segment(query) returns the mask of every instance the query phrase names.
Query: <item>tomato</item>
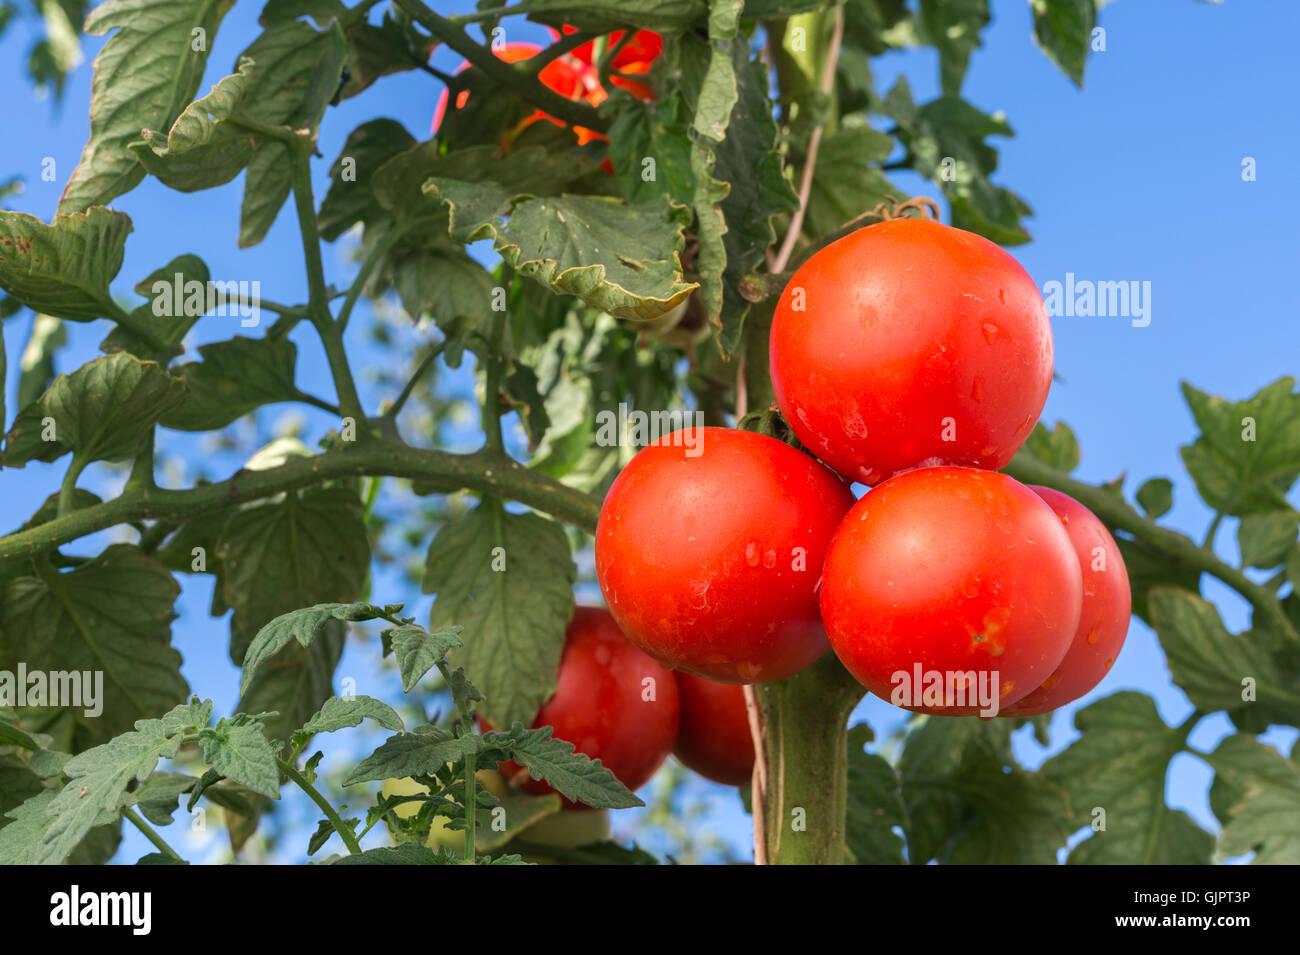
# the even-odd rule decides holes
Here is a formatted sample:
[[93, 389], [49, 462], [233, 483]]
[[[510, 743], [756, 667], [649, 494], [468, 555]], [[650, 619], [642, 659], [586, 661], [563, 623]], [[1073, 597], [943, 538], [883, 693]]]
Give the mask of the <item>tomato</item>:
[[606, 603], [626, 635], [666, 666], [724, 683], [760, 683], [781, 679], [807, 667], [825, 652], [827, 645], [817, 606], [816, 587], [829, 539], [854, 499], [846, 484], [807, 455], [771, 437], [732, 429], [705, 426], [663, 436], [638, 452], [614, 482], [603, 503], [595, 536], [595, 570]]
[[[602, 608], [578, 607], [568, 627], [554, 695], [542, 706], [531, 726], [553, 726], [553, 737], [573, 743], [578, 751], [597, 760], [633, 791], [647, 783], [668, 756], [676, 739], [679, 717], [678, 689], [674, 676], [630, 642], [620, 630], [610, 613]], [[553, 791], [544, 781], [532, 779], [528, 771], [511, 761], [500, 764], [501, 773], [513, 784], [533, 794], [545, 794]], [[570, 808], [585, 808], [566, 800]]]
[[897, 219], [862, 228], [817, 252], [797, 270], [779, 299], [770, 334], [770, 369], [779, 408], [804, 446], [846, 477], [872, 486], [900, 471], [926, 464], [965, 465], [995, 470], [1005, 466], [1031, 431], [1047, 397], [1053, 370], [1052, 336], [1044, 300], [1028, 274], [1007, 252], [982, 237], [929, 220]]
[[1002, 712], [1002, 716], [1029, 716], [1049, 712], [1084, 695], [1098, 685], [1115, 661], [1125, 641], [1131, 615], [1131, 593], [1126, 567], [1114, 539], [1099, 519], [1086, 507], [1066, 494], [1046, 487], [1030, 486], [1052, 508], [1063, 524], [1074, 548], [1082, 571], [1083, 594], [1080, 621], [1064, 658], [1058, 667], [1038, 688]]
[[743, 685], [709, 682], [679, 670], [677, 674], [681, 709], [681, 719], [674, 754], [683, 764], [705, 778], [728, 785], [741, 785], [751, 779], [755, 755]]
[[1023, 698], [1051, 674], [1064, 657], [1080, 618], [1083, 582], [1075, 550], [1060, 520], [1037, 494], [1004, 474], [967, 468], [935, 466], [902, 473], [868, 492], [851, 510], [832, 541], [823, 572], [821, 607], [831, 646], [849, 671], [871, 692], [905, 709], [945, 715], [991, 715]]

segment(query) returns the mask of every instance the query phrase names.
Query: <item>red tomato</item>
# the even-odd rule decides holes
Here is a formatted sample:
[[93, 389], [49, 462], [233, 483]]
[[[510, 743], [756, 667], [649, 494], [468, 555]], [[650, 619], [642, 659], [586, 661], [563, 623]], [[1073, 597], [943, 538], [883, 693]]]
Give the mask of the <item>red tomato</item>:
[[1126, 638], [1131, 615], [1131, 593], [1126, 567], [1114, 539], [1099, 519], [1086, 507], [1066, 494], [1046, 487], [1030, 486], [1033, 491], [1050, 505], [1065, 527], [1082, 570], [1083, 594], [1080, 621], [1066, 654], [1059, 666], [1039, 687], [1000, 714], [1004, 716], [1030, 716], [1048, 712], [1079, 698], [1098, 685], [1117, 658]]
[[[612, 616], [602, 608], [578, 607], [568, 628], [554, 695], [539, 710], [532, 727], [553, 726], [553, 737], [573, 743], [576, 750], [600, 762], [631, 790], [639, 789], [653, 776], [674, 746], [679, 720], [678, 687], [674, 676], [631, 643], [619, 629]], [[553, 791], [544, 781], [532, 779], [527, 770], [510, 760], [500, 764], [500, 771], [515, 785], [534, 795]], [[569, 808], [588, 808], [565, 800]], [[647, 699], [652, 687], [645, 681], [653, 680], [653, 699]]]
[[1063, 658], [1080, 620], [1082, 585], [1079, 564], [1068, 534], [1050, 507], [1032, 491], [1004, 474], [959, 467], [928, 467], [900, 474], [866, 494], [851, 510], [833, 539], [822, 576], [821, 607], [831, 645], [848, 670], [871, 692], [905, 709], [945, 715], [993, 715], [1027, 695], [1050, 675]]
[[755, 755], [743, 685], [722, 684], [698, 678], [683, 671], [677, 671], [681, 717], [674, 755], [686, 766], [707, 779], [728, 785], [741, 785], [751, 779]]
[[1046, 400], [1053, 369], [1052, 335], [1045, 304], [1032, 279], [1008, 253], [982, 237], [928, 220], [898, 219], [860, 229], [815, 253], [791, 278], [777, 305], [770, 336], [770, 369], [780, 410], [804, 445], [844, 476], [871, 486], [903, 470], [926, 464], [957, 464], [996, 470], [1006, 465], [1029, 434]]
[[837, 524], [854, 501], [846, 484], [810, 457], [773, 438], [734, 429], [708, 427], [675, 432], [642, 449], [615, 480], [602, 506], [595, 537], [595, 572], [609, 608], [627, 636], [666, 666], [725, 683], [758, 683], [781, 679], [810, 665], [828, 649], [817, 606], [816, 587], [826, 549]]

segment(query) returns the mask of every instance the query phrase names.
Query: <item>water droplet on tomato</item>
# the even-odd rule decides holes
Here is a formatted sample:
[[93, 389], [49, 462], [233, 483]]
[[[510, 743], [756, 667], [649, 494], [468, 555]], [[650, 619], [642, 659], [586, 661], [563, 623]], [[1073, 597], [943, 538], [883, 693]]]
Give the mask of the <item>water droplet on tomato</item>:
[[988, 344], [993, 344], [1001, 332], [1000, 326], [992, 322], [983, 322], [982, 327], [983, 334]]

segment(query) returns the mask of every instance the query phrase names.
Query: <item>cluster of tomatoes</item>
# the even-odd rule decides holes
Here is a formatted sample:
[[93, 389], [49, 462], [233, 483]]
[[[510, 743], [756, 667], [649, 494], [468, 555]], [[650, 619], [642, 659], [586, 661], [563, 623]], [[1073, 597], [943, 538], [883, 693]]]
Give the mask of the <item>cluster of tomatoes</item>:
[[[814, 254], [792, 277], [778, 304], [770, 335], [771, 372], [779, 409], [809, 453], [762, 434], [722, 427], [663, 436], [640, 451], [620, 474], [603, 503], [595, 539], [596, 574], [609, 611], [580, 607], [570, 627], [555, 694], [536, 718], [635, 788], [648, 780], [670, 751], [708, 778], [736, 785], [750, 776], [754, 755], [742, 685], [775, 681], [799, 672], [831, 649], [866, 689], [906, 709], [939, 715], [1030, 716], [1053, 710], [1093, 689], [1113, 664], [1127, 634], [1131, 597], [1123, 559], [1106, 527], [1080, 503], [1053, 489], [1026, 486], [999, 472], [1027, 437], [1044, 405], [1052, 376], [1052, 333], [1043, 300], [1027, 273], [1007, 252], [981, 237], [928, 220], [896, 219], [860, 230]], [[533, 791], [546, 790], [514, 767], [502, 769]], [[857, 500], [850, 481], [870, 488]]]

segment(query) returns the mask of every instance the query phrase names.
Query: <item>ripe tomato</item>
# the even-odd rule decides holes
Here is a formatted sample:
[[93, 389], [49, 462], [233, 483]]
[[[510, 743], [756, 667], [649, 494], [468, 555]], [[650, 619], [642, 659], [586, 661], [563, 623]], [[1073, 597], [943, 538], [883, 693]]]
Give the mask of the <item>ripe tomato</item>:
[[1061, 522], [1040, 497], [1005, 474], [958, 467], [927, 467], [900, 474], [867, 493], [852, 509], [833, 539], [822, 576], [821, 607], [831, 645], [848, 670], [874, 694], [906, 709], [945, 715], [991, 715], [1029, 694], [1060, 664], [1078, 625], [1082, 596], [1081, 574], [1074, 548]]
[[751, 779], [755, 755], [743, 685], [722, 684], [698, 678], [680, 670], [677, 675], [681, 708], [681, 719], [674, 754], [683, 764], [705, 778], [728, 785], [741, 785]]
[[982, 237], [928, 220], [898, 219], [862, 228], [817, 252], [795, 272], [779, 300], [769, 337], [771, 373], [780, 410], [804, 446], [846, 477], [872, 486], [900, 471], [924, 464], [958, 464], [996, 470], [1006, 465], [1030, 432], [1046, 399], [1054, 368], [1051, 329], [1043, 298], [1025, 270], [1007, 252]]
[[854, 501], [844, 482], [806, 455], [773, 438], [734, 429], [707, 427], [680, 431], [660, 438], [641, 450], [615, 480], [602, 506], [595, 537], [595, 573], [609, 608], [627, 636], [665, 665], [722, 683], [756, 683], [777, 680], [806, 668], [826, 651], [827, 645], [817, 606], [816, 587], [826, 549], [837, 524]]
[[[578, 607], [567, 629], [555, 693], [539, 710], [532, 727], [553, 726], [553, 737], [573, 743], [576, 750], [600, 762], [633, 791], [648, 782], [667, 757], [675, 741], [679, 718], [678, 688], [674, 676], [626, 639], [609, 612], [601, 608]], [[554, 791], [541, 780], [533, 780], [527, 770], [510, 760], [498, 767], [510, 782], [531, 793], [542, 794]], [[565, 800], [571, 808], [584, 808]]]
[[1063, 660], [1052, 674], [1035, 690], [1002, 712], [1002, 716], [1029, 716], [1049, 712], [1084, 695], [1098, 685], [1118, 656], [1127, 635], [1131, 611], [1131, 593], [1126, 567], [1114, 539], [1099, 519], [1086, 507], [1066, 494], [1046, 487], [1030, 486], [1033, 491], [1050, 505], [1065, 527], [1081, 566], [1083, 587], [1082, 607], [1079, 624]]

